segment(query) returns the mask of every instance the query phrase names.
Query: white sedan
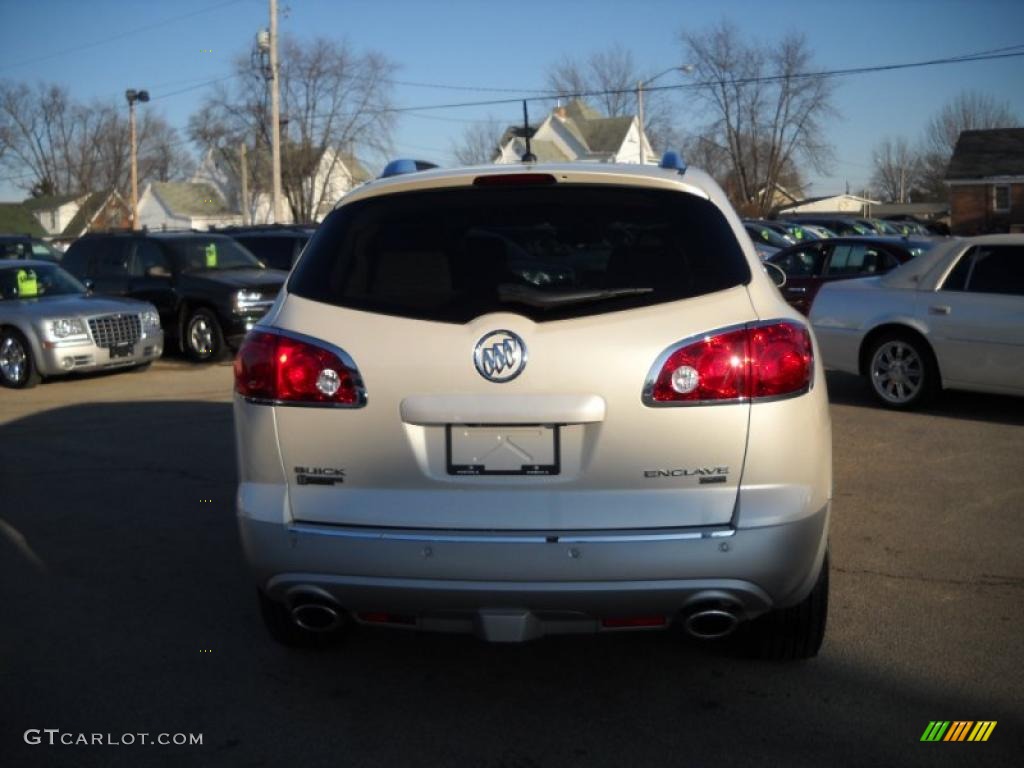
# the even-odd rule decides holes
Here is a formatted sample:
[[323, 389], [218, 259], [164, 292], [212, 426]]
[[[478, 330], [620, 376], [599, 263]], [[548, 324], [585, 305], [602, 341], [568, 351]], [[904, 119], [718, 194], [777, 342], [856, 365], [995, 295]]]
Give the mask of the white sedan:
[[1012, 234], [951, 240], [884, 276], [832, 283], [823, 287], [811, 308], [810, 317], [826, 367], [866, 376], [877, 398], [888, 407], [905, 409], [915, 407], [939, 387], [1024, 396], [1024, 235]]

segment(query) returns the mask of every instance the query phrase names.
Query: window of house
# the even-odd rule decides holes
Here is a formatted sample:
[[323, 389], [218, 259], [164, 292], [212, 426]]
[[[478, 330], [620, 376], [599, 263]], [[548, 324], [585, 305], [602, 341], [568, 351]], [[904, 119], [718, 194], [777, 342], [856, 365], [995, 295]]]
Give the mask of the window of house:
[[1010, 185], [995, 185], [993, 188], [993, 210], [996, 212], [1008, 212], [1010, 209]]

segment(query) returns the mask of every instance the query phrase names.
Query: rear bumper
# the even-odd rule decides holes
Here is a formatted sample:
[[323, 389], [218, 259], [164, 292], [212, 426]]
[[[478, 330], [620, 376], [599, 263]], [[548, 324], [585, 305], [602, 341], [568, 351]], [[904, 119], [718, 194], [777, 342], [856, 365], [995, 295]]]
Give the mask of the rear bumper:
[[670, 618], [696, 602], [719, 600], [732, 603], [740, 618], [750, 619], [770, 609], [795, 604], [807, 596], [819, 572], [826, 545], [830, 505], [793, 522], [754, 528], [712, 528], [603, 533], [590, 532], [522, 533], [445, 532], [278, 524], [253, 519], [240, 510], [239, 524], [244, 548], [258, 586], [273, 599], [288, 603], [301, 593], [317, 592], [351, 612], [386, 612], [415, 616], [418, 628], [463, 631], [472, 626], [472, 616], [495, 611], [529, 614], [542, 629], [537, 631], [584, 631], [602, 617], [660, 614]]

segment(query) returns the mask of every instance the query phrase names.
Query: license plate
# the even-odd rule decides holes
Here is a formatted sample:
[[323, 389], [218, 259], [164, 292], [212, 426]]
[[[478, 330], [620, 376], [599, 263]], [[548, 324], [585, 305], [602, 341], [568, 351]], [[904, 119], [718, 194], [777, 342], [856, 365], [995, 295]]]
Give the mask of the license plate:
[[447, 448], [447, 470], [450, 475], [556, 475], [560, 473], [559, 426], [539, 425], [481, 426], [449, 425], [446, 430]]
[[132, 356], [134, 345], [130, 344], [123, 344], [121, 345], [114, 345], [109, 348], [109, 355], [110, 359], [114, 359]]

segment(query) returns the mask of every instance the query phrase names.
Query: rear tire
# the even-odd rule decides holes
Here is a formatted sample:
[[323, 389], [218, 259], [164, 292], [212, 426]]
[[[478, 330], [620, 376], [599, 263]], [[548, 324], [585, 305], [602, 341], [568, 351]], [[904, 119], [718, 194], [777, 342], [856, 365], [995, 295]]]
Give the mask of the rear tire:
[[297, 625], [292, 619], [286, 605], [272, 600], [264, 594], [262, 590], [258, 590], [261, 615], [267, 631], [276, 642], [290, 648], [327, 648], [337, 645], [349, 635], [350, 627], [346, 624], [328, 632], [312, 632]]
[[9, 328], [0, 332], [0, 385], [8, 388], [25, 389], [36, 386], [42, 378], [33, 358], [31, 347], [23, 335], [17, 329]]
[[745, 628], [744, 649], [750, 657], [766, 660], [797, 660], [813, 658], [818, 654], [823, 641], [827, 622], [829, 583], [829, 555], [827, 549], [820, 573], [813, 589], [803, 601], [791, 607], [773, 611], [754, 620]]

